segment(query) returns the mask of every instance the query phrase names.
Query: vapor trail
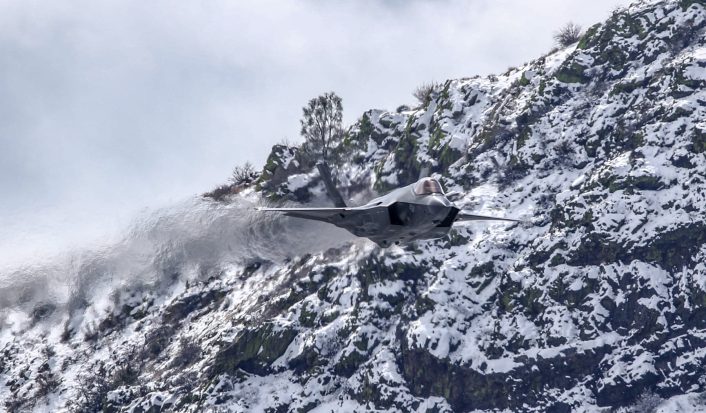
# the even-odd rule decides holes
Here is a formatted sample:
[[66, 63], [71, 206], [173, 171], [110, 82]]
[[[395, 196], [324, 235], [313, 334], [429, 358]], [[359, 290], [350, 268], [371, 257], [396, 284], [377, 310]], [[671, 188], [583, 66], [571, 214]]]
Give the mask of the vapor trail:
[[278, 262], [290, 257], [321, 251], [334, 246], [340, 246], [354, 238], [345, 231], [322, 223], [291, 219], [275, 214], [266, 214], [255, 211], [261, 200], [240, 198], [229, 204], [216, 203], [199, 198], [192, 198], [171, 207], [162, 209], [136, 219], [119, 241], [96, 247], [72, 251], [43, 263], [0, 271], [0, 326], [6, 324], [8, 314], [23, 314], [27, 321], [52, 313], [58, 314], [84, 307], [117, 291], [130, 288], [162, 288], [178, 280], [195, 280], [217, 275], [231, 264], [245, 264], [255, 261]]

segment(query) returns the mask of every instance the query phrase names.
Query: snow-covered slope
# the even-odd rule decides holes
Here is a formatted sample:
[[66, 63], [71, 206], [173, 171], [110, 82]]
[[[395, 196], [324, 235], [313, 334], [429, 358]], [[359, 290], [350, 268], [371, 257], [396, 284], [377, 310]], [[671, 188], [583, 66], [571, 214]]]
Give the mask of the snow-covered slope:
[[[445, 239], [382, 250], [366, 240], [354, 240], [338, 230], [282, 218], [267, 222], [243, 212], [254, 203], [279, 201], [326, 202], [315, 170], [297, 159], [297, 148], [274, 147], [259, 184], [234, 196], [228, 206], [201, 201], [143, 224], [116, 249], [76, 257], [66, 265], [28, 267], [10, 277], [33, 277], [20, 295], [12, 283], [4, 287], [0, 341], [0, 396], [8, 411], [336, 411], [541, 411], [706, 411], [706, 135], [706, 3], [698, 0], [649, 0], [615, 12], [607, 22], [589, 29], [578, 43], [500, 75], [447, 81], [424, 107], [396, 112], [368, 111], [349, 129], [338, 177], [350, 197], [361, 202], [372, 194], [414, 181], [425, 171], [439, 177], [448, 190], [466, 193], [457, 203], [478, 212], [524, 218], [525, 225], [467, 224]], [[43, 295], [41, 286], [59, 276], [70, 284], [63, 295]]]

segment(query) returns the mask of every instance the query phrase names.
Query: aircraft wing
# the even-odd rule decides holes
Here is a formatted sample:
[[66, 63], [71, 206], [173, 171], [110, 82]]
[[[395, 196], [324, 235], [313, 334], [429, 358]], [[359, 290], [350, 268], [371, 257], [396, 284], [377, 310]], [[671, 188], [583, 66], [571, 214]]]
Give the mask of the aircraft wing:
[[351, 214], [355, 214], [367, 209], [362, 207], [337, 207], [333, 208], [257, 208], [258, 211], [267, 212], [280, 212], [285, 215], [300, 218], [329, 222], [337, 216], [343, 217]]
[[494, 221], [517, 222], [522, 222], [519, 220], [505, 218], [486, 216], [473, 214], [461, 211], [456, 215], [455, 221]]

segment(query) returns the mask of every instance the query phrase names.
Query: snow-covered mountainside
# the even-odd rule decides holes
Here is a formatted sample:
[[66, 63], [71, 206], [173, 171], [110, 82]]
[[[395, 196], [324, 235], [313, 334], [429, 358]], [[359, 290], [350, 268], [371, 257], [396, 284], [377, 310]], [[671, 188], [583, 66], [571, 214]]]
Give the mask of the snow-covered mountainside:
[[347, 131], [344, 162], [335, 169], [344, 192], [357, 203], [428, 173], [440, 178], [447, 190], [465, 194], [456, 203], [483, 214], [524, 218], [524, 224], [470, 224], [458, 227], [448, 238], [383, 249], [335, 228], [284, 218], [264, 218], [249, 212], [255, 204], [280, 202], [327, 203], [317, 171], [298, 158], [298, 148], [275, 146], [257, 185], [240, 191], [225, 204], [201, 199], [140, 223], [124, 242], [110, 249], [80, 254], [62, 263], [29, 266], [8, 275], [12, 283], [0, 286], [0, 398], [6, 411], [247, 412], [413, 411], [420, 412], [639, 412], [706, 411], [706, 41], [706, 2], [693, 0], [647, 0], [615, 13], [605, 22], [589, 29], [578, 43], [500, 75], [446, 81], [422, 107], [391, 112], [371, 110]]

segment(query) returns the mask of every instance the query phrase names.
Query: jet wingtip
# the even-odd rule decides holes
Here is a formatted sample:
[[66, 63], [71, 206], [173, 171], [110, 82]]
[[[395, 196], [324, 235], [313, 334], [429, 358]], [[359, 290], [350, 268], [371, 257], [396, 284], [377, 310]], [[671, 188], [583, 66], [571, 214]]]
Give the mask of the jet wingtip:
[[497, 217], [482, 215], [478, 215], [468, 212], [464, 211], [460, 211], [455, 221], [457, 222], [466, 221], [473, 221], [477, 220], [482, 221], [491, 221], [513, 223], [518, 223], [522, 224], [528, 222], [520, 219], [507, 218], [503, 217]]

